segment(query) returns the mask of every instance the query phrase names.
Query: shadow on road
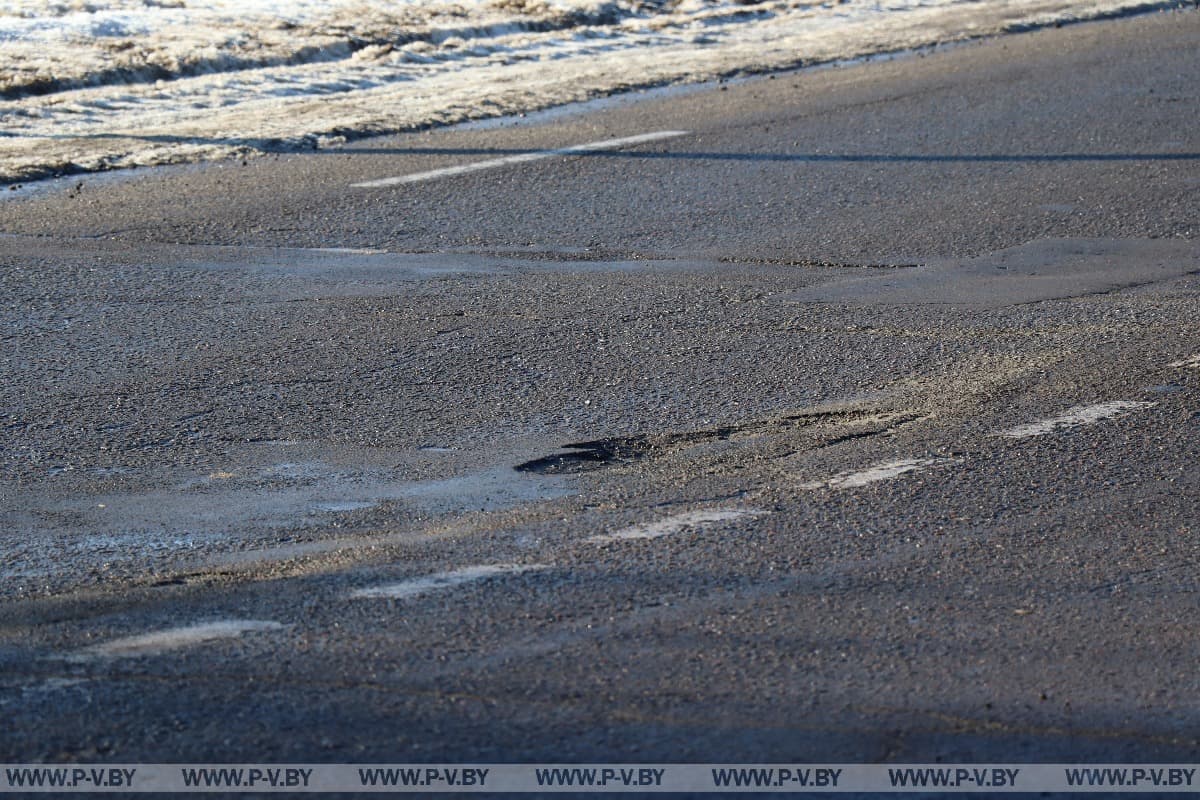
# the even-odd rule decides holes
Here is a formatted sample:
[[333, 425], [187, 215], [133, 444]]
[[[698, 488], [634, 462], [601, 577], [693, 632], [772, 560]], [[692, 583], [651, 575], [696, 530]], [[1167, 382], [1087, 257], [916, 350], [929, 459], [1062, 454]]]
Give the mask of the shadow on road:
[[[575, 151], [566, 145], [563, 155], [580, 158], [588, 158], [707, 161], [828, 163], [988, 163], [1194, 161], [1200, 160], [1200, 152], [1136, 153], [1089, 153], [1085, 152], [1039, 153], [741, 153], [736, 152], [603, 150]], [[348, 147], [318, 148], [316, 137], [304, 136], [286, 140], [227, 137], [209, 139], [168, 135], [138, 135], [97, 133], [84, 135], [65, 134], [35, 137], [47, 139], [129, 139], [154, 143], [177, 144], [181, 143], [243, 146], [270, 153], [295, 153], [415, 156], [477, 156], [491, 158], [550, 152], [557, 152], [557, 148], [450, 148], [428, 147], [396, 148]], [[0, 136], [18, 136], [0, 130]]]

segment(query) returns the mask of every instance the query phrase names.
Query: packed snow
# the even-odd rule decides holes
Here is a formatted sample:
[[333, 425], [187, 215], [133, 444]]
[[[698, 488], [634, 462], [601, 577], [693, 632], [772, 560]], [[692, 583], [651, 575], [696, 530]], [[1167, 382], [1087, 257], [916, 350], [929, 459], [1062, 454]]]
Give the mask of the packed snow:
[[10, 0], [0, 3], [0, 182], [13, 183], [56, 174], [251, 154], [262, 151], [336, 146], [348, 138], [524, 112], [636, 88], [776, 69], [930, 45], [1062, 21], [1096, 18], [1147, 6], [1143, 0], [707, 0], [109, 0]]

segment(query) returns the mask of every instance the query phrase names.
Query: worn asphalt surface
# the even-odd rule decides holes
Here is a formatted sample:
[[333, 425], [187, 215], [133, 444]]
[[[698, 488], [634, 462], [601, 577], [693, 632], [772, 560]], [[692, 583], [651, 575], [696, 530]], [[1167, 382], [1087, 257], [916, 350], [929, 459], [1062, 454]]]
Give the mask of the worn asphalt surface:
[[[1200, 218], [1200, 12], [1179, 11], [1028, 33], [910, 56], [627, 98], [565, 113], [351, 143], [343, 149], [23, 186], [0, 201], [3, 380], [0, 386], [0, 762], [1151, 762], [1200, 760], [1200, 470]], [[666, 129], [688, 133], [653, 143], [375, 189], [353, 183]]]

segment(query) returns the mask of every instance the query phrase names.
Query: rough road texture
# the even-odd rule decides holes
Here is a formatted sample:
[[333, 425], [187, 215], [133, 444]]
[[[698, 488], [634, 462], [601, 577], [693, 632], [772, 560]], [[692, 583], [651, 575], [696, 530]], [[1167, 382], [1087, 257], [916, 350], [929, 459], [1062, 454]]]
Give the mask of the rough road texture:
[[[1199, 16], [1176, 13], [1020, 35], [909, 59], [779, 76], [512, 125], [365, 142], [348, 150], [18, 191], [0, 207], [3, 314], [0, 737], [0, 761], [940, 761], [1196, 761], [1200, 687], [1196, 673], [1197, 458], [1200, 141], [1196, 130]], [[623, 151], [558, 159], [388, 189], [352, 189], [352, 182], [668, 128], [689, 136]]]

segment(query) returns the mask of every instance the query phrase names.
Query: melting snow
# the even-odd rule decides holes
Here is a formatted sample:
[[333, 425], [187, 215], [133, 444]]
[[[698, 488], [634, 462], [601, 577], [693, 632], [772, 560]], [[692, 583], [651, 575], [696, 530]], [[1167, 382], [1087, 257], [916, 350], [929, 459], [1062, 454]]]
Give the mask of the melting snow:
[[1037, 24], [1105, 15], [1142, 4], [1142, 0], [851, 0], [824, 2], [783, 0], [345, 0], [9, 0], [0, 7], [0, 182], [27, 180], [60, 172], [186, 161], [262, 151], [334, 146], [346, 137], [515, 113], [587, 99], [631, 87], [704, 80], [738, 71], [775, 69], [963, 39]]

